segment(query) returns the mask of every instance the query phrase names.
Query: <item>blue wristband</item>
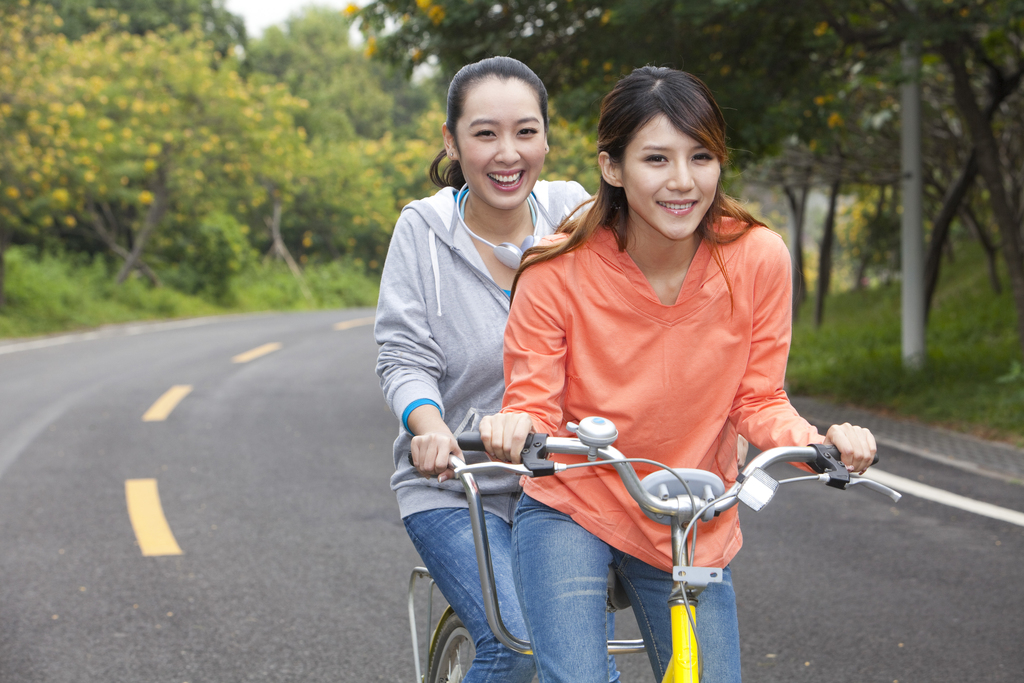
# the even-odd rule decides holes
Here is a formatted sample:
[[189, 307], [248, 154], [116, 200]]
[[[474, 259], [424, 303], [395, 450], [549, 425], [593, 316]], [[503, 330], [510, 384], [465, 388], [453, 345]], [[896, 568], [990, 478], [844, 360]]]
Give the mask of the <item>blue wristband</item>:
[[409, 404], [404, 411], [401, 420], [406, 431], [411, 434], [413, 433], [408, 424], [408, 418], [412, 411], [421, 406], [426, 405], [433, 405], [440, 412], [442, 412], [440, 407], [434, 400], [423, 398], [414, 401]]

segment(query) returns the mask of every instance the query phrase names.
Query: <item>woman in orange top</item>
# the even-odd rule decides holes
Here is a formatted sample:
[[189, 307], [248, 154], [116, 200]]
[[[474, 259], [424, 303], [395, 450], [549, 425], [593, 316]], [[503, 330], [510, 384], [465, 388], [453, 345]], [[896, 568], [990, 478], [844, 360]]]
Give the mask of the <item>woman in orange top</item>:
[[[834, 442], [848, 468], [862, 473], [872, 461], [876, 445], [869, 431], [848, 424], [832, 426], [825, 437], [796, 413], [783, 388], [791, 331], [791, 284], [789, 255], [782, 240], [721, 191], [720, 174], [727, 157], [724, 118], [706, 86], [691, 74], [647, 66], [622, 79], [603, 101], [598, 131], [601, 188], [586, 213], [558, 229], [566, 236], [541, 247], [520, 271], [505, 336], [506, 390], [501, 414], [484, 419], [479, 429], [490, 454], [514, 462], [528, 431], [567, 435], [565, 424], [594, 414], [612, 419], [620, 430], [616, 445], [624, 454], [658, 460], [671, 466], [709, 469], [731, 486], [737, 476], [736, 434], [760, 448]], [[611, 564], [630, 596], [657, 680], [663, 676], [672, 651], [667, 599], [672, 588], [670, 543], [665, 528], [646, 518], [610, 468], [583, 468], [555, 477], [526, 481], [513, 526], [513, 568], [541, 681], [606, 681], [604, 583]], [[697, 625], [704, 655], [704, 681], [740, 681], [738, 630], [729, 563], [742, 543], [736, 507], [701, 527], [696, 565], [726, 567], [725, 580], [706, 589], [699, 600]], [[653, 470], [638, 466], [641, 477]]]

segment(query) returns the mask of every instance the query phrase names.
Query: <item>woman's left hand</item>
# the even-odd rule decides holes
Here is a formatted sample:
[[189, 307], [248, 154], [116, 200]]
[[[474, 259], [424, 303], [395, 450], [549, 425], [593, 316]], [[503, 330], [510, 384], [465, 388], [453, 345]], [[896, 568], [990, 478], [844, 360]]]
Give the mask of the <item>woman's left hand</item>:
[[827, 432], [825, 439], [825, 445], [834, 445], [840, 450], [842, 461], [850, 471], [862, 474], [870, 467], [874, 459], [877, 447], [874, 437], [869, 429], [845, 423], [841, 425], [832, 425]]

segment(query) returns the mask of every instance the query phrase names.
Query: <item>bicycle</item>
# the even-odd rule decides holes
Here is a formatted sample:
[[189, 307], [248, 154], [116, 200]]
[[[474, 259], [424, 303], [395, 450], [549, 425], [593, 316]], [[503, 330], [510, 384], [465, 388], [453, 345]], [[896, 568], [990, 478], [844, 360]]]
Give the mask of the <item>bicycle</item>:
[[[662, 683], [699, 683], [701, 676], [701, 653], [695, 630], [696, 608], [700, 594], [709, 584], [721, 581], [723, 568], [690, 566], [695, 547], [686, 540], [695, 532], [697, 521], [706, 521], [742, 502], [756, 512], [768, 505], [780, 485], [803, 481], [818, 481], [834, 488], [845, 489], [860, 485], [899, 501], [899, 493], [871, 479], [849, 472], [838, 458], [838, 449], [830, 446], [778, 447], [758, 454], [744, 468], [728, 491], [719, 476], [706, 470], [670, 467], [650, 460], [626, 457], [612, 446], [619, 434], [612, 421], [599, 417], [589, 417], [568, 426], [576, 437], [553, 437], [543, 434], [531, 434], [521, 455], [522, 465], [491, 461], [469, 464], [453, 457], [455, 476], [463, 483], [468, 502], [487, 620], [498, 641], [522, 654], [532, 654], [529, 644], [508, 632], [501, 620], [488, 548], [482, 501], [473, 474], [506, 470], [528, 476], [548, 476], [579, 467], [614, 466], [628, 492], [650, 519], [669, 526], [672, 540], [674, 588], [670, 596], [673, 656]], [[416, 567], [410, 580], [409, 609], [417, 683], [459, 682], [473, 658], [472, 640], [456, 614], [448, 607], [435, 626], [428, 651], [428, 678], [422, 678], [416, 630], [413, 589], [417, 578], [430, 578], [426, 568]], [[769, 466], [782, 462], [808, 464], [815, 473], [777, 481], [765, 471]], [[643, 640], [615, 640], [608, 643], [609, 654], [643, 653]], [[461, 449], [472, 451], [484, 450], [478, 434], [468, 433], [457, 438]], [[586, 456], [587, 462], [567, 464], [546, 460], [549, 453]], [[663, 468], [641, 480], [630, 463], [641, 462]]]

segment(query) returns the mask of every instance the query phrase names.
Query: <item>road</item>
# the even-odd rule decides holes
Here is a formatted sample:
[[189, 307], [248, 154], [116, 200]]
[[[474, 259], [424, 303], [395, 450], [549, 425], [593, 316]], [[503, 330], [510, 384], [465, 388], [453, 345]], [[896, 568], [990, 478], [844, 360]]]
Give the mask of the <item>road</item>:
[[[237, 317], [119, 328], [103, 334], [0, 346], [0, 683], [59, 682], [414, 681], [406, 602], [409, 569], [418, 563], [387, 485], [396, 421], [383, 402], [373, 369], [376, 351], [366, 309]], [[818, 486], [790, 486], [762, 512], [742, 511], [745, 545], [733, 566], [739, 601], [745, 681], [1021, 681], [1024, 653], [1024, 528], [908, 496], [897, 505], [866, 492], [841, 492]], [[882, 449], [883, 466], [889, 472], [1024, 513], [1024, 488]], [[625, 682], [652, 680], [643, 654], [619, 658]], [[172, 387], [187, 387], [153, 416], [144, 417]], [[628, 611], [619, 620], [622, 635], [636, 633]], [[262, 350], [244, 363], [231, 361], [254, 349]]]

